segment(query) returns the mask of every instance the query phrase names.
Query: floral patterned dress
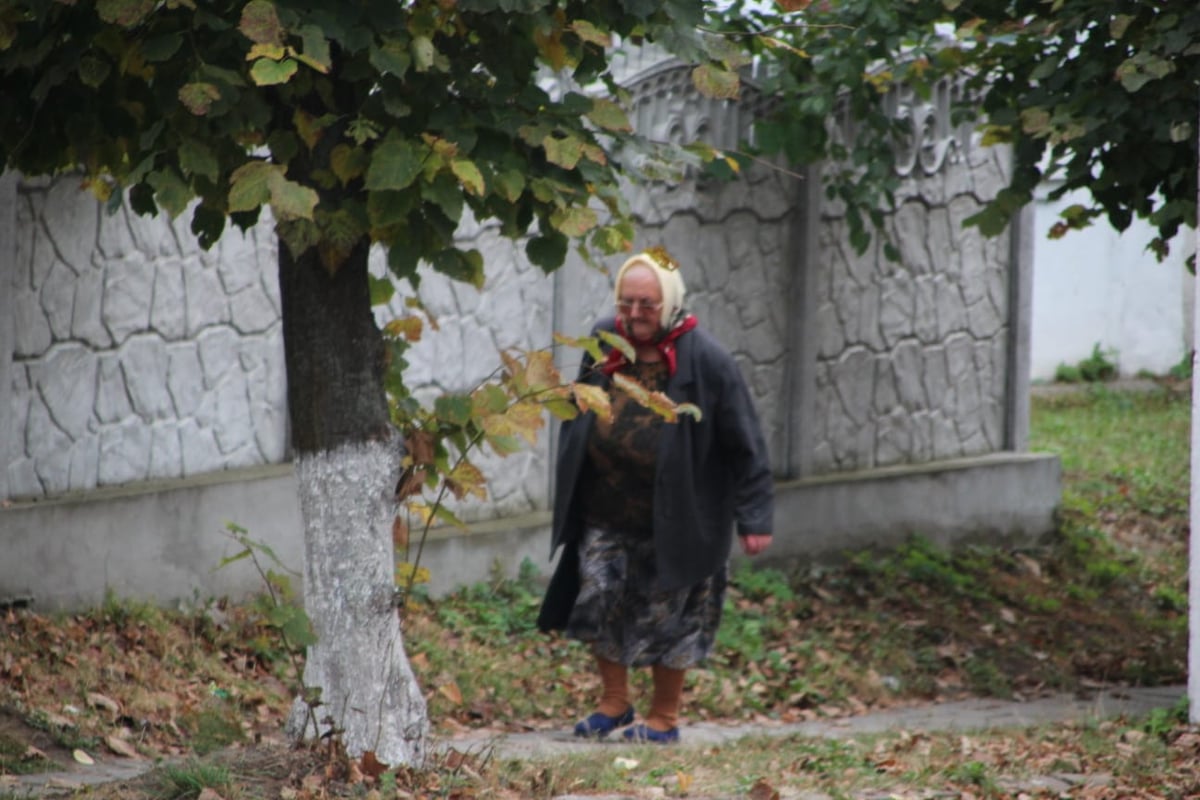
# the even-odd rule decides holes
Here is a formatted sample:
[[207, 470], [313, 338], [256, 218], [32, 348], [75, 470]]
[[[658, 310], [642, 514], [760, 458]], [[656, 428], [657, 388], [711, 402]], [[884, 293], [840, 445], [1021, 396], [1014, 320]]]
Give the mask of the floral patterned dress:
[[[657, 569], [652, 527], [656, 458], [663, 419], [614, 386], [610, 390], [613, 412], [611, 420], [595, 419], [579, 489], [585, 527], [579, 550], [580, 590], [566, 628], [566, 636], [589, 643], [601, 658], [635, 667], [657, 664], [678, 670], [698, 665], [710, 655], [720, 620], [727, 579], [725, 569], [688, 588], [664, 592], [657, 588]], [[666, 364], [640, 362], [623, 367], [622, 371], [652, 391], [664, 391], [668, 377]]]

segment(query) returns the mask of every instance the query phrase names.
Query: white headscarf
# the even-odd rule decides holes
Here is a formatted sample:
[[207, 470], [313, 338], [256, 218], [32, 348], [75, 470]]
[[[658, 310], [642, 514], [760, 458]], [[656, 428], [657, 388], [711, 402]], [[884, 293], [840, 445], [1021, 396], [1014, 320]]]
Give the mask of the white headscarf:
[[660, 324], [664, 332], [668, 331], [683, 318], [686, 289], [677, 263], [663, 247], [652, 247], [629, 258], [619, 269], [616, 278], [614, 290], [615, 299], [619, 302], [621, 282], [626, 272], [631, 268], [639, 265], [648, 267], [655, 275], [661, 288], [663, 304], [660, 313]]

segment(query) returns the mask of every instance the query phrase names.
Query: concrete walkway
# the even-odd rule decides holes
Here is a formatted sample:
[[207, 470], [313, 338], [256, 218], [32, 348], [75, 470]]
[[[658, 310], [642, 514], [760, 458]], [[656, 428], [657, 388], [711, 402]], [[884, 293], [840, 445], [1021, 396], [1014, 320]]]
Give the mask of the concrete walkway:
[[[727, 743], [749, 736], [785, 737], [793, 735], [830, 738], [849, 738], [857, 735], [904, 731], [915, 732], [962, 731], [1024, 727], [1047, 723], [1144, 716], [1157, 709], [1171, 709], [1186, 696], [1186, 686], [1109, 690], [1100, 691], [1088, 698], [1059, 694], [1022, 702], [991, 699], [976, 699], [895, 709], [833, 720], [774, 725], [698, 723], [685, 723], [681, 728], [681, 746], [708, 746]], [[617, 734], [601, 742], [578, 739], [568, 731], [511, 734], [467, 733], [439, 743], [463, 752], [490, 749], [495, 758], [508, 759], [548, 758], [603, 747], [618, 749], [629, 747]]]
[[[1024, 727], [1048, 723], [1122, 717], [1139, 718], [1157, 709], [1172, 709], [1187, 694], [1184, 686], [1099, 691], [1088, 699], [1061, 693], [1023, 702], [991, 699], [977, 699], [896, 709], [833, 720], [788, 724], [720, 724], [707, 722], [683, 724], [681, 747], [718, 745], [751, 736], [783, 737], [792, 735], [846, 739], [858, 735], [905, 731], [911, 732], [962, 731]], [[568, 730], [512, 734], [473, 732], [436, 741], [435, 746], [443, 751], [453, 749], [463, 753], [488, 751], [494, 759], [545, 759], [601, 748], [610, 748], [615, 754], [636, 746], [625, 743], [617, 736], [601, 743], [574, 738]], [[66, 772], [0, 777], [0, 798], [50, 798], [71, 795], [86, 786], [131, 779], [154, 766], [149, 762], [108, 757]]]

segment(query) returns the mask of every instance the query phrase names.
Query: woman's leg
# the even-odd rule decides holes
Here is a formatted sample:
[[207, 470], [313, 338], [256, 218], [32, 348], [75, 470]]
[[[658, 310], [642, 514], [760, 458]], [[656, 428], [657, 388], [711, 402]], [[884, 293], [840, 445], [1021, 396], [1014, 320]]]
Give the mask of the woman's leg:
[[678, 726], [686, 669], [674, 669], [657, 664], [652, 667], [653, 687], [653, 694], [649, 713], [646, 718], [647, 727], [660, 732], [670, 731]]
[[625, 714], [631, 705], [628, 678], [628, 668], [624, 665], [596, 655], [596, 661], [602, 684], [602, 692], [598, 708], [600, 712], [610, 717], [619, 717]]

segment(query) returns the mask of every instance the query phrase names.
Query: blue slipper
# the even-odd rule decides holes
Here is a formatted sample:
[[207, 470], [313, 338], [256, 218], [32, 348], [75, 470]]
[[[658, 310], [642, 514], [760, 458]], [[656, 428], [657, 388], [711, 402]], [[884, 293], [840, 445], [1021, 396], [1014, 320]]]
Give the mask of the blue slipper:
[[623, 734], [624, 738], [632, 742], [646, 742], [660, 744], [668, 744], [678, 742], [680, 738], [679, 728], [674, 727], [666, 731], [659, 731], [642, 724], [627, 728]]
[[590, 738], [603, 738], [617, 728], [630, 724], [634, 718], [634, 709], [630, 706], [625, 712], [618, 716], [609, 716], [601, 712], [595, 712], [585, 719], [577, 723], [574, 729], [575, 736]]

